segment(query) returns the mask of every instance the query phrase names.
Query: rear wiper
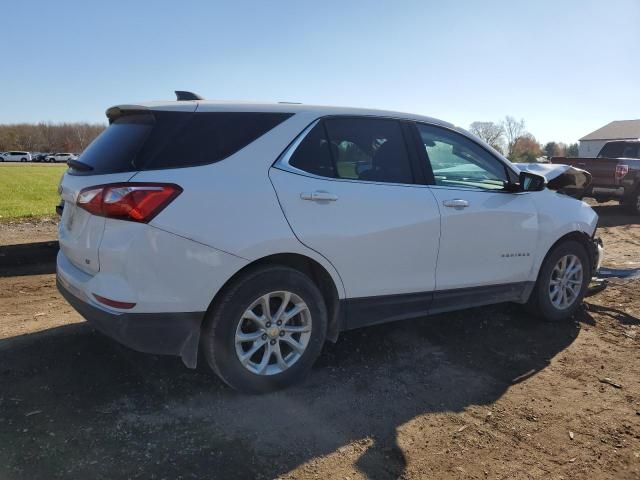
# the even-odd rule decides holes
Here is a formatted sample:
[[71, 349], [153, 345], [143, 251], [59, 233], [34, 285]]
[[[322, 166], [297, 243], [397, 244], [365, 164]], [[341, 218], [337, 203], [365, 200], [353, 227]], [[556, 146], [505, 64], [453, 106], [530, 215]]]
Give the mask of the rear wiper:
[[85, 163], [78, 160], [71, 159], [67, 161], [67, 165], [72, 168], [79, 171], [90, 171], [94, 169], [91, 165]]

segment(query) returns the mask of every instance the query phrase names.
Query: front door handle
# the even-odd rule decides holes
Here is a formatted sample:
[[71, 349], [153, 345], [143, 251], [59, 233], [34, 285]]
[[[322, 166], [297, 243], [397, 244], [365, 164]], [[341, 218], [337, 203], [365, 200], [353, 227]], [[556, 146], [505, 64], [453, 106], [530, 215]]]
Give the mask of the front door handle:
[[465, 208], [469, 206], [469, 202], [465, 200], [461, 199], [453, 199], [451, 200], [444, 200], [443, 203], [444, 206], [454, 208], [459, 210]]
[[301, 193], [300, 198], [304, 200], [317, 201], [335, 201], [338, 199], [337, 195], [328, 192], [322, 191], [317, 191], [310, 193]]

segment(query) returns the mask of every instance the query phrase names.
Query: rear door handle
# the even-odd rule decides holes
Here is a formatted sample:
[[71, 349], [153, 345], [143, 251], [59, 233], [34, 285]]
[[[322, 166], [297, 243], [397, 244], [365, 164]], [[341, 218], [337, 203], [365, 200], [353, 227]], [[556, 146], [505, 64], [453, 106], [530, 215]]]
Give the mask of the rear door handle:
[[301, 193], [300, 198], [304, 200], [315, 201], [335, 201], [338, 199], [337, 195], [322, 191], [316, 191], [311, 193]]
[[467, 207], [469, 206], [469, 202], [465, 200], [461, 199], [453, 199], [451, 200], [444, 200], [443, 203], [444, 206], [458, 209], [462, 209]]

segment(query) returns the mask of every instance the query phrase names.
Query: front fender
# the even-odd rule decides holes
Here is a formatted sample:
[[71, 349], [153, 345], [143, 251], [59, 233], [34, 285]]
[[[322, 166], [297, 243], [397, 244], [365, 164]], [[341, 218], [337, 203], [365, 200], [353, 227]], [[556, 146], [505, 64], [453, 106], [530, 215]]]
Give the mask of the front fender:
[[535, 202], [538, 213], [539, 234], [538, 239], [538, 247], [535, 259], [532, 266], [531, 280], [535, 281], [539, 270], [545, 257], [553, 245], [560, 239], [565, 236], [576, 232], [585, 234], [589, 238], [593, 237], [598, 224], [598, 214], [586, 203], [568, 196], [546, 189], [535, 196]]

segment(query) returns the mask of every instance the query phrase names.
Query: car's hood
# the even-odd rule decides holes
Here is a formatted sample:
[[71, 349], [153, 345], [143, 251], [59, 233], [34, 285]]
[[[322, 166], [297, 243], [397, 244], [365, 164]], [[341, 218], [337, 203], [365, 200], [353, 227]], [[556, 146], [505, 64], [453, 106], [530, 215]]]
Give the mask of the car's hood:
[[576, 189], [584, 189], [590, 185], [591, 181], [591, 174], [585, 170], [579, 169], [569, 165], [555, 164], [531, 163], [519, 163], [517, 166], [519, 170], [528, 172], [543, 176], [547, 182], [547, 187], [553, 190], [560, 190], [565, 188]]

